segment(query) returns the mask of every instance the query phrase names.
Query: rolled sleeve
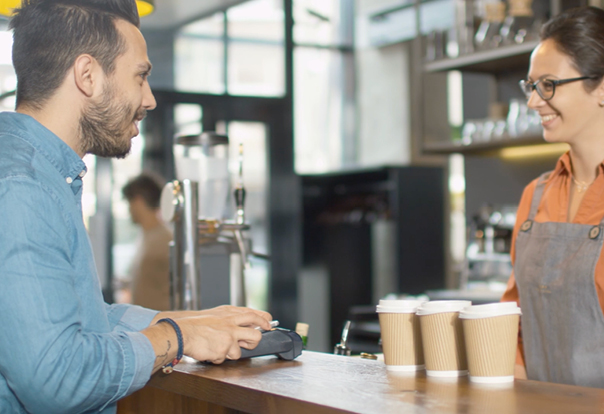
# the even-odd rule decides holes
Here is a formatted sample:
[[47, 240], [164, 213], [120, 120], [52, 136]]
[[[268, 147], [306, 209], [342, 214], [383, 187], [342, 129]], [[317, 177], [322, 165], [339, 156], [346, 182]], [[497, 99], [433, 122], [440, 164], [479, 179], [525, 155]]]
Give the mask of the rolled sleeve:
[[119, 343], [123, 351], [123, 356], [124, 374], [119, 384], [115, 397], [108, 401], [103, 408], [123, 397], [129, 395], [138, 390], [144, 387], [151, 375], [155, 358], [154, 350], [150, 342], [146, 336], [139, 332], [120, 332], [116, 339]]
[[159, 311], [149, 309], [134, 305], [124, 304], [105, 304], [110, 325], [112, 330], [117, 331], [140, 331], [148, 327], [153, 319], [159, 312]]
[[152, 372], [155, 355], [154, 350], [148, 338], [143, 334], [139, 332], [129, 332], [124, 334], [128, 337], [133, 352], [134, 370], [132, 380], [129, 387], [126, 389], [125, 394], [128, 395], [144, 386], [150, 377]]

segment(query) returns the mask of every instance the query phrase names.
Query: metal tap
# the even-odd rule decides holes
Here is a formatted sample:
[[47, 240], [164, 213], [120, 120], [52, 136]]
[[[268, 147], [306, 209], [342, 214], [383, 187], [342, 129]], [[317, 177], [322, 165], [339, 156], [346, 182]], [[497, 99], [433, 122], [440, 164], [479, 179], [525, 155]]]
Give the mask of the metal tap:
[[351, 320], [347, 320], [345, 324], [343, 329], [340, 343], [336, 344], [334, 348], [334, 354], [338, 355], [349, 356], [351, 355], [351, 349], [347, 345], [347, 339], [351, 324]]
[[239, 166], [238, 182], [236, 187], [234, 191], [234, 195], [236, 203], [237, 210], [235, 219], [237, 224], [245, 224], [245, 218], [244, 207], [246, 192], [243, 183], [243, 144], [239, 143], [239, 156], [238, 160]]
[[175, 222], [174, 241], [170, 244], [171, 256], [171, 309], [188, 310], [194, 310], [201, 309], [201, 305], [198, 287], [198, 275], [200, 271], [197, 249], [199, 242], [199, 236], [197, 231], [198, 215], [198, 183], [187, 179], [171, 182], [166, 185], [162, 192], [161, 199], [161, 210], [163, 219], [167, 222]]
[[[239, 143], [239, 156], [238, 160], [239, 166], [238, 182], [234, 192], [234, 196], [237, 209], [235, 221], [236, 225], [243, 226], [245, 225], [245, 214], [244, 210], [246, 191], [243, 184], [243, 144]], [[233, 231], [241, 256], [243, 269], [248, 269], [251, 267], [242, 232], [243, 228], [241, 227], [235, 227]]]

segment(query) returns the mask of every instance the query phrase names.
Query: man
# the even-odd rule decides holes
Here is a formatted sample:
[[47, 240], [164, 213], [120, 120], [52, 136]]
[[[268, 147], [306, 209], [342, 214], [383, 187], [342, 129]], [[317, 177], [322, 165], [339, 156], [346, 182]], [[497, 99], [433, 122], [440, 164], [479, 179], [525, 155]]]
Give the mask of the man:
[[270, 314], [243, 308], [223, 307], [200, 312], [158, 312], [131, 305], [108, 305], [103, 302], [88, 237], [82, 222], [81, 209], [82, 178], [86, 172], [82, 157], [88, 153], [109, 157], [123, 157], [130, 151], [130, 139], [138, 133], [138, 123], [156, 104], [146, 79], [151, 70], [134, 0], [25, 0], [10, 22], [14, 32], [13, 60], [18, 80], [16, 113], [0, 113], [0, 310], [0, 413], [48, 413], [115, 412], [116, 401], [144, 386], [151, 374], [163, 367], [168, 373], [174, 360], [182, 352], [196, 359], [220, 363], [227, 358], [235, 359], [240, 356], [240, 346], [253, 349], [262, 337], [254, 327], [269, 329]]
[[162, 187], [157, 177], [148, 173], [144, 173], [129, 181], [121, 191], [128, 202], [131, 217], [133, 222], [141, 227], [142, 232], [130, 270], [132, 281], [131, 288], [133, 304], [157, 310], [169, 310], [169, 243], [172, 239], [172, 234], [159, 215], [160, 202]]

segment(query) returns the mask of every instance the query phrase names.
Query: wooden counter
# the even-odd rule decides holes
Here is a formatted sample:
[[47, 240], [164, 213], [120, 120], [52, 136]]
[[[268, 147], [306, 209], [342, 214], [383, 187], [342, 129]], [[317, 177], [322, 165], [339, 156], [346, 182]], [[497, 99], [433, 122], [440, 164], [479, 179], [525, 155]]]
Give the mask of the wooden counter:
[[156, 374], [145, 388], [120, 402], [118, 414], [142, 413], [146, 414], [189, 413], [274, 413], [278, 414], [313, 413], [344, 413], [483, 414], [503, 413], [508, 414], [573, 414], [604, 413], [604, 390], [520, 380], [508, 385], [482, 385], [470, 383], [466, 377], [451, 380], [427, 378], [423, 372], [416, 374], [394, 374], [387, 371], [383, 362], [304, 351], [296, 361], [282, 361], [270, 356], [239, 361], [229, 361], [217, 366], [182, 361], [171, 375]]

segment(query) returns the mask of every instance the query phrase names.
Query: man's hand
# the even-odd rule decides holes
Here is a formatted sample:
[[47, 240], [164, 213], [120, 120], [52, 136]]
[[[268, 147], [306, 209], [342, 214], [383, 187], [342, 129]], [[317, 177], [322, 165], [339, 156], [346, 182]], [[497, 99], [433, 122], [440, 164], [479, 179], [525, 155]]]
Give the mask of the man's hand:
[[184, 349], [183, 354], [201, 361], [208, 361], [214, 363], [221, 363], [226, 359], [238, 359], [241, 355], [240, 347], [251, 349], [255, 348], [261, 339], [261, 334], [257, 327], [267, 330], [271, 330], [270, 323], [272, 316], [267, 312], [226, 305], [202, 311], [162, 312], [156, 316], [149, 327], [142, 331], [150, 341], [155, 351], [156, 358], [153, 373], [176, 357], [178, 349], [176, 334], [172, 326], [166, 323], [154, 324], [161, 318], [172, 318], [179, 326], [182, 332]]
[[224, 305], [213, 308], [199, 311], [175, 311], [161, 312], [155, 316], [151, 322], [150, 326], [154, 325], [159, 320], [163, 318], [169, 318], [176, 319], [199, 316], [206, 316], [225, 317], [232, 316], [248, 312], [253, 312], [270, 322], [272, 320], [272, 316], [268, 312], [242, 307], [227, 305]]
[[265, 319], [254, 312], [246, 312], [224, 317], [201, 316], [186, 318], [177, 320], [183, 332], [184, 344], [184, 354], [201, 361], [207, 361], [218, 364], [227, 359], [239, 359], [241, 355], [240, 347], [252, 349], [257, 346], [262, 337], [261, 332], [254, 327], [260, 327], [266, 330], [270, 330], [270, 323]]

